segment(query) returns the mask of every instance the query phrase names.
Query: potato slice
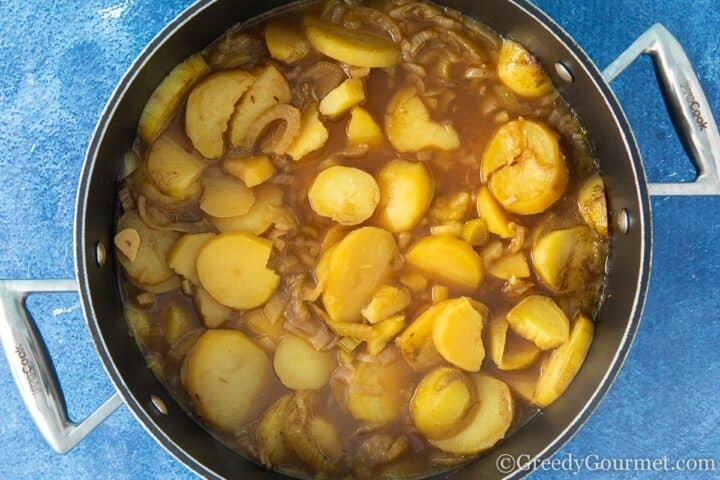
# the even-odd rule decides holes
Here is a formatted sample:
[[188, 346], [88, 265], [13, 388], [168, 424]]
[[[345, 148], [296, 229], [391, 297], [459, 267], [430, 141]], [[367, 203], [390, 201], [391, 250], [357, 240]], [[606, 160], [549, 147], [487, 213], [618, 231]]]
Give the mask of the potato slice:
[[434, 321], [432, 338], [436, 350], [446, 361], [466, 371], [475, 372], [479, 371], [485, 356], [484, 346], [482, 342], [483, 316], [474, 307], [466, 297], [455, 298], [438, 303], [443, 307], [438, 312]]
[[463, 371], [449, 367], [439, 367], [425, 375], [419, 383], [412, 398], [410, 407], [414, 425], [426, 438], [437, 439], [444, 438], [458, 433], [465, 425], [475, 404], [477, 394], [474, 382]]
[[183, 335], [192, 329], [193, 323], [188, 313], [177, 303], [171, 303], [168, 308], [165, 314], [165, 337], [168, 344], [171, 345], [175, 344]]
[[312, 46], [321, 53], [340, 62], [355, 66], [366, 67], [389, 67], [401, 62], [401, 52], [397, 45], [387, 39], [359, 31], [349, 29], [317, 17], [306, 16], [304, 22], [306, 35]]
[[483, 260], [484, 267], [486, 270], [490, 268], [494, 262], [501, 258], [504, 252], [504, 246], [500, 240], [494, 239], [487, 244], [481, 249], [479, 253]]
[[162, 81], [154, 91], [143, 108], [138, 125], [138, 135], [147, 145], [155, 141], [177, 109], [186, 94], [195, 82], [207, 72], [209, 68], [202, 55], [197, 54], [190, 57], [174, 68]]
[[481, 218], [467, 220], [462, 226], [461, 233], [461, 238], [474, 247], [482, 246], [487, 243], [489, 236], [489, 229], [488, 224], [485, 219]]
[[178, 233], [170, 231], [161, 231], [150, 228], [142, 221], [135, 210], [131, 210], [124, 213], [117, 222], [117, 230], [121, 231], [131, 228], [137, 231], [140, 241], [137, 253], [133, 261], [121, 254], [116, 257], [129, 277], [136, 282], [146, 285], [153, 286], [169, 280], [174, 274], [173, 270], [169, 267], [166, 261], [167, 255], [179, 237]]
[[271, 57], [277, 60], [290, 64], [298, 62], [310, 53], [310, 45], [301, 32], [288, 22], [278, 21], [271, 21], [266, 24], [264, 32], [266, 44]]
[[513, 400], [508, 386], [503, 382], [487, 375], [477, 374], [472, 377], [477, 393], [477, 405], [467, 426], [456, 434], [448, 438], [436, 440], [428, 439], [429, 443], [440, 450], [457, 455], [473, 455], [490, 448], [503, 438], [512, 422], [514, 411]]
[[568, 170], [559, 146], [559, 135], [540, 122], [519, 118], [505, 124], [498, 129], [484, 152], [481, 163], [482, 175], [493, 195], [505, 209], [511, 212], [524, 215], [541, 213], [555, 203], [564, 194], [568, 181]]
[[388, 140], [399, 153], [416, 152], [430, 148], [449, 151], [459, 148], [460, 142], [457, 132], [450, 123], [439, 123], [432, 121], [427, 108], [418, 95], [415, 87], [405, 87], [397, 92], [391, 100], [385, 113], [385, 127]]
[[379, 363], [368, 363], [362, 362], [357, 365], [351, 383], [347, 389], [347, 406], [350, 413], [355, 419], [377, 425], [387, 424], [395, 419], [407, 405], [407, 399], [412, 380], [411, 372], [402, 359], [400, 358], [386, 365]]
[[382, 285], [374, 294], [370, 302], [361, 311], [363, 317], [371, 324], [375, 324], [393, 315], [402, 311], [409, 306], [412, 300], [410, 295], [407, 290], [390, 285]]
[[406, 262], [436, 280], [459, 288], [474, 289], [482, 282], [484, 275], [484, 269], [482, 259], [472, 248], [469, 244], [464, 241], [448, 235], [432, 235], [420, 239], [409, 248], [406, 254]]
[[420, 221], [429, 207], [433, 197], [433, 181], [429, 171], [422, 163], [395, 159], [387, 163], [378, 174], [378, 182], [380, 190], [380, 203], [378, 209], [378, 222], [385, 228], [395, 233], [409, 231]]
[[367, 340], [367, 352], [371, 355], [375, 356], [379, 355], [390, 341], [399, 333], [403, 330], [406, 324], [404, 315], [400, 314], [392, 316], [381, 321], [372, 326], [372, 336], [370, 340]]
[[388, 231], [374, 227], [362, 227], [348, 234], [336, 247], [330, 258], [322, 299], [326, 310], [332, 320], [339, 322], [357, 322], [361, 320], [361, 311], [369, 302], [390, 269], [391, 263], [398, 253], [394, 238]]
[[289, 85], [281, 72], [274, 65], [270, 64], [263, 68], [257, 73], [255, 81], [238, 104], [232, 117], [228, 128], [230, 144], [234, 147], [242, 146], [250, 128], [258, 117], [269, 108], [281, 103], [289, 103], [292, 97]]
[[201, 210], [214, 217], [222, 218], [235, 217], [243, 215], [248, 213], [252, 207], [255, 201], [255, 193], [250, 189], [241, 181], [229, 176], [208, 176], [203, 179], [203, 192], [200, 198], [199, 206]]
[[337, 365], [336, 356], [334, 351], [319, 352], [309, 342], [295, 335], [287, 335], [281, 340], [276, 349], [273, 362], [275, 371], [283, 385], [292, 390], [318, 390], [328, 383], [331, 373]]
[[478, 216], [486, 221], [488, 230], [502, 238], [512, 238], [513, 234], [510, 225], [510, 221], [507, 215], [503, 209], [498, 203], [486, 186], [482, 186], [477, 195], [477, 208]]
[[282, 188], [276, 185], [267, 184], [263, 184], [254, 189], [255, 197], [255, 201], [250, 209], [246, 214], [235, 217], [222, 218], [212, 217], [210, 219], [211, 223], [221, 232], [237, 232], [241, 231], [258, 235], [263, 234], [272, 224], [272, 217], [271, 212], [274, 207], [279, 207], [282, 203], [283, 195]]
[[541, 407], [545, 407], [549, 405], [562, 395], [572, 381], [583, 364], [593, 339], [594, 331], [594, 324], [586, 315], [580, 314], [575, 320], [567, 342], [557, 348], [543, 365], [541, 373], [536, 386], [533, 403]]
[[185, 199], [197, 195], [201, 189], [199, 179], [207, 165], [199, 155], [187, 151], [173, 140], [166, 136], [162, 136], [155, 141], [149, 150], [146, 166], [148, 176], [152, 183], [161, 193], [177, 199]]
[[535, 366], [519, 370], [505, 371], [499, 373], [498, 378], [506, 383], [515, 394], [528, 403], [534, 403], [534, 394], [540, 371], [539, 366]]
[[233, 176], [243, 181], [246, 186], [252, 188], [265, 182], [273, 176], [275, 172], [275, 167], [267, 155], [258, 155], [246, 157], [229, 157], [224, 160], [222, 166], [223, 170]]
[[508, 322], [513, 331], [522, 337], [534, 343], [542, 350], [549, 350], [565, 343], [569, 335], [569, 322], [564, 312], [560, 309], [552, 298], [540, 295], [532, 295], [523, 299], [510, 310], [506, 316]]
[[376, 146], [383, 142], [383, 138], [382, 131], [369, 112], [360, 106], [355, 106], [350, 113], [350, 117], [346, 129], [348, 144], [354, 145], [361, 144], [367, 144], [371, 146]]
[[460, 191], [453, 194], [438, 196], [435, 201], [430, 212], [433, 219], [439, 222], [458, 222], [464, 219], [471, 204], [471, 195], [466, 192]]
[[550, 78], [546, 75], [540, 62], [521, 45], [509, 39], [504, 39], [501, 48], [497, 68], [498, 78], [516, 94], [527, 97], [537, 97], [545, 95], [551, 92], [553, 88]]
[[596, 273], [602, 271], [604, 257], [600, 253], [600, 247], [592, 231], [586, 225], [573, 228], [553, 231], [541, 237], [532, 249], [532, 261], [533, 267], [538, 277], [543, 284], [555, 293], [564, 293], [583, 289]]
[[443, 359], [435, 348], [432, 340], [433, 328], [436, 317], [443, 307], [442, 302], [431, 306], [422, 312], [395, 340], [395, 342], [406, 361], [415, 371], [422, 371], [437, 364], [441, 363]]
[[599, 234], [603, 238], [607, 238], [608, 232], [607, 203], [606, 203], [604, 183], [602, 179], [599, 175], [594, 175], [584, 182], [578, 193], [577, 205], [583, 220]]
[[286, 152], [293, 160], [298, 161], [302, 159], [307, 155], [321, 148], [326, 144], [329, 137], [329, 133], [327, 129], [320, 119], [316, 104], [309, 104], [303, 111], [302, 115], [300, 132]]
[[181, 374], [182, 382], [192, 401], [195, 410], [204, 420], [221, 430], [229, 432], [235, 431], [254, 418], [267, 407], [270, 397], [264, 394], [271, 382], [272, 368], [269, 360], [263, 351], [242, 333], [236, 330], [207, 330], [198, 339], [184, 360]]
[[271, 241], [243, 232], [218, 234], [202, 248], [197, 259], [197, 272], [200, 283], [216, 301], [228, 307], [238, 309], [250, 309], [265, 303], [277, 287], [280, 279], [267, 265], [272, 246]]
[[526, 257], [523, 252], [515, 252], [517, 253], [508, 254], [504, 256], [492, 263], [488, 270], [489, 274], [497, 278], [504, 280], [509, 280], [513, 277], [517, 279], [530, 277], [530, 268]]
[[356, 78], [352, 78], [344, 81], [338, 86], [329, 92], [319, 103], [318, 109], [321, 114], [331, 119], [335, 119], [341, 116], [345, 112], [362, 102], [365, 98], [365, 93], [362, 79]]
[[308, 192], [308, 197], [311, 207], [318, 215], [329, 218], [343, 225], [356, 225], [363, 222], [371, 217], [380, 200], [380, 190], [376, 181], [371, 175], [361, 169], [336, 165], [319, 172]]
[[492, 319], [489, 324], [488, 333], [488, 348], [490, 357], [500, 370], [515, 370], [525, 368], [532, 364], [539, 356], [541, 352], [534, 344], [521, 338], [515, 338], [508, 342], [508, 332], [509, 324], [504, 316], [499, 316]]
[[198, 286], [195, 290], [194, 295], [194, 301], [203, 322], [207, 328], [216, 328], [223, 324], [231, 317], [232, 313], [231, 309], [219, 303], [202, 287]]
[[213, 233], [202, 233], [200, 234], [187, 234], [181, 237], [175, 244], [168, 254], [167, 259], [168, 266], [173, 269], [176, 273], [191, 281], [195, 285], [199, 285], [196, 269], [197, 256], [206, 243], [216, 235]]
[[268, 468], [270, 468], [283, 462], [287, 458], [288, 450], [283, 435], [283, 427], [287, 420], [287, 416], [290, 409], [292, 398], [292, 394], [286, 394], [278, 399], [264, 414], [257, 427], [258, 449], [258, 456], [261, 463]]
[[320, 248], [321, 252], [324, 252], [341, 241], [345, 237], [349, 231], [347, 227], [341, 225], [333, 224], [326, 232], [323, 237]]
[[216, 73], [208, 77], [195, 87], [188, 97], [185, 115], [185, 130], [195, 149], [208, 159], [214, 159], [223, 155], [225, 148], [223, 137], [236, 105], [241, 98], [253, 84], [255, 77], [250, 73], [240, 70], [231, 70]]

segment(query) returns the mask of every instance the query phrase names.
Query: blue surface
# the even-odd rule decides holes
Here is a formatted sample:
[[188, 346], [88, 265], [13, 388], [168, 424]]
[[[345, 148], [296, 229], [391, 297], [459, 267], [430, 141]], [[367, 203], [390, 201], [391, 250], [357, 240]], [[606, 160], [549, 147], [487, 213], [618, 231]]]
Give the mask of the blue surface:
[[[0, 8], [0, 278], [65, 278], [73, 276], [72, 229], [75, 189], [85, 148], [105, 101], [131, 61], [164, 24], [185, 8], [190, 1], [110, 0], [75, 1], [2, 0]], [[635, 343], [615, 386], [582, 430], [555, 457], [559, 459], [576, 458], [640, 458], [715, 458], [715, 473], [624, 471], [604, 473], [539, 471], [530, 476], [533, 480], [563, 478], [720, 478], [720, 254], [720, 197], [716, 198], [657, 198], [652, 201], [655, 236], [653, 271], [645, 314]], [[0, 362], [0, 442], [0, 478], [194, 478], [192, 474], [159, 447], [123, 406], [67, 456], [55, 455], [43, 441], [21, 403], [4, 360]], [[683, 43], [716, 110], [720, 114], [720, 17], [717, 0], [684, 0], [660, 2], [653, 0], [537, 0], [537, 4], [557, 20], [602, 68], [649, 25], [660, 20]], [[81, 418], [113, 392], [91, 345], [75, 295], [45, 295], [31, 298], [30, 304], [54, 358], [73, 418]], [[692, 179], [692, 169], [669, 122], [647, 58], [634, 65], [613, 85], [634, 127], [651, 180]]]

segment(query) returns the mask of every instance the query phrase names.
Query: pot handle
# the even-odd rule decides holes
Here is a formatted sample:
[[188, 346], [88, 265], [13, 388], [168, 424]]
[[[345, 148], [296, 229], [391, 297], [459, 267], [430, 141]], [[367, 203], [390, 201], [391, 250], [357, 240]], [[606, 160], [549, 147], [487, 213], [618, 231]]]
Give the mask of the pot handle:
[[708, 101], [697, 76], [685, 52], [679, 42], [662, 24], [656, 23], [638, 38], [614, 61], [603, 72], [604, 77], [609, 83], [626, 69], [637, 57], [644, 53], [653, 57], [654, 64], [670, 115], [676, 130], [697, 169], [697, 177], [693, 182], [681, 183], [649, 183], [650, 195], [720, 195], [720, 136]]
[[39, 430], [45, 439], [56, 452], [63, 454], [71, 449], [118, 407], [123, 403], [117, 392], [80, 423], [72, 422], [68, 417], [66, 405], [57, 377], [46, 347], [33, 320], [26, 307], [26, 299], [29, 294], [45, 292], [77, 292], [76, 280], [0, 280], [0, 337], [12, 375], [25, 405]]

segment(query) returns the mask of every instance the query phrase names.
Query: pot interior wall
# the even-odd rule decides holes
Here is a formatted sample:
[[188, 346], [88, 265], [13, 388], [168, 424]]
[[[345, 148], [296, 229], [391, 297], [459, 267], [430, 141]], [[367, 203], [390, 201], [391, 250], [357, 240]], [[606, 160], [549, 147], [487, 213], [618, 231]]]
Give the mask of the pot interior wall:
[[[203, 476], [269, 478], [270, 474], [230, 452], [191, 419], [169, 396], [148, 369], [128, 330], [122, 314], [115, 265], [111, 258], [101, 268], [95, 262], [95, 244], [101, 242], [111, 250], [116, 202], [116, 179], [123, 153], [131, 146], [142, 107], [155, 87], [172, 67], [216, 38], [231, 25], [283, 5], [282, 1], [255, 2], [232, 0], [200, 2], [171, 24], [161, 36], [153, 41], [113, 96], [90, 147], [79, 195], [77, 229], [77, 254], [83, 298], [87, 308], [89, 327], [108, 371], [131, 408], [147, 428], [164, 446]], [[488, 455], [459, 471], [454, 478], [502, 478], [495, 467], [495, 458], [503, 453], [536, 455], [553, 451], [576, 430], [605, 392], [621, 363], [637, 326], [646, 286], [650, 247], [650, 227], [645, 183], [637, 150], [624, 117], [611, 94], [582, 52], [567, 38], [568, 48], [561, 39], [565, 34], [538, 20], [546, 18], [532, 6], [503, 0], [452, 0], [443, 2], [472, 16], [524, 44], [539, 57], [565, 97], [583, 119], [596, 146], [601, 169], [606, 181], [612, 219], [617, 219], [620, 209], [627, 209], [631, 220], [629, 234], [613, 233], [606, 298], [599, 313], [596, 337], [584, 367], [564, 396], [519, 432]], [[574, 73], [574, 84], [562, 83], [555, 74], [553, 64], [561, 60]], [[159, 414], [151, 405], [150, 397], [153, 393], [164, 399], [168, 409], [168, 415]]]

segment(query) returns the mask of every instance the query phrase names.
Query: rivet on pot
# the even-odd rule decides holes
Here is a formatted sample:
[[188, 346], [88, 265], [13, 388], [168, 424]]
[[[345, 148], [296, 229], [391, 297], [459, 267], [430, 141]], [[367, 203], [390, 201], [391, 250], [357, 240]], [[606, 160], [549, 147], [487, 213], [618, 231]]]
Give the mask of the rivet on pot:
[[96, 264], [100, 267], [104, 266], [106, 259], [106, 248], [102, 242], [96, 242], [95, 249], [95, 254]]
[[572, 73], [566, 65], [560, 62], [555, 62], [555, 70], [557, 74], [560, 79], [567, 83], [574, 83], [574, 77]]
[[160, 413], [164, 415], [167, 415], [168, 411], [165, 402], [156, 395], [152, 394], [150, 397], [151, 402], [155, 409]]
[[623, 234], [627, 234], [629, 230], [630, 226], [630, 222], [629, 215], [627, 209], [624, 208], [619, 211], [618, 216], [618, 225], [619, 231]]

